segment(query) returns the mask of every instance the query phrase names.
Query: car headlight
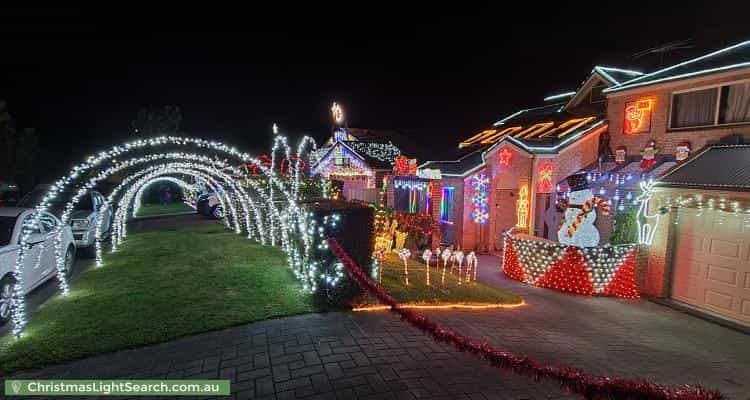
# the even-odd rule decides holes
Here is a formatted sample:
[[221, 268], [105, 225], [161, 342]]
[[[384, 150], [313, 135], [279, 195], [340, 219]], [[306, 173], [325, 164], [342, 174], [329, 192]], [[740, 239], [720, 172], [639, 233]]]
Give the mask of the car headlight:
[[89, 221], [86, 219], [74, 219], [71, 224], [73, 229], [75, 230], [86, 229], [89, 227]]

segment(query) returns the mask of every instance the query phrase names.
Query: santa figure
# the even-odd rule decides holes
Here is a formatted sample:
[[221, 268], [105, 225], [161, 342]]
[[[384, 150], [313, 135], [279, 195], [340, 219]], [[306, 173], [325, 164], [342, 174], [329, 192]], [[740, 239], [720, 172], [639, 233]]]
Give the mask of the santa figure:
[[564, 219], [558, 232], [558, 241], [562, 244], [581, 247], [593, 247], [598, 245], [600, 238], [598, 230], [594, 224], [597, 216], [594, 208], [599, 207], [604, 215], [609, 214], [609, 206], [607, 202], [600, 198], [595, 197], [590, 185], [586, 177], [586, 173], [579, 173], [566, 178], [571, 191], [568, 196], [568, 200], [564, 212]]
[[677, 161], [682, 161], [688, 158], [691, 149], [690, 147], [690, 143], [688, 142], [681, 142], [676, 146], [676, 150], [675, 157]]
[[656, 142], [653, 140], [649, 140], [643, 150], [641, 151], [642, 159], [640, 166], [643, 169], [648, 169], [652, 167], [655, 163], [655, 157], [659, 150], [656, 147]]

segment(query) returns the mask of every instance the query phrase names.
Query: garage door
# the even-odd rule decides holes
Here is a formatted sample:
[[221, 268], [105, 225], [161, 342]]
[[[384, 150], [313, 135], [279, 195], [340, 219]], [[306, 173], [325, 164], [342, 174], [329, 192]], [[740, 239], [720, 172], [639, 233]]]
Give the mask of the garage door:
[[706, 211], [684, 208], [678, 214], [672, 286], [672, 299], [703, 309], [743, 324], [750, 326], [750, 221], [746, 216], [716, 211]]

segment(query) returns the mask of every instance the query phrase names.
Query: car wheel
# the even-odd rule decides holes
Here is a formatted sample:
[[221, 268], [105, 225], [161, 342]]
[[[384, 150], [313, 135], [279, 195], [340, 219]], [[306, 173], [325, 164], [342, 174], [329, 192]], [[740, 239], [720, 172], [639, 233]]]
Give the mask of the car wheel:
[[[69, 246], [66, 252], [64, 260], [63, 268], [64, 274], [66, 278], [71, 276], [73, 272], [75, 260], [75, 250], [73, 246]], [[93, 245], [91, 248], [95, 248]]]
[[210, 215], [215, 219], [220, 219], [224, 218], [224, 214], [223, 209], [220, 205], [216, 205], [211, 208], [211, 213]]
[[4, 325], [11, 319], [12, 313], [12, 299], [13, 287], [15, 282], [12, 276], [8, 275], [1, 280], [0, 281], [0, 326]]

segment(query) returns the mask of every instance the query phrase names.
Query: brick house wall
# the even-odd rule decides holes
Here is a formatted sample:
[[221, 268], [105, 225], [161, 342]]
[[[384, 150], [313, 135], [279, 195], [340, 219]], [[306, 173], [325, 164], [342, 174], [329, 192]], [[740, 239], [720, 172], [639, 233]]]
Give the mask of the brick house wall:
[[[750, 79], [750, 70], [745, 69], [701, 77], [683, 81], [659, 84], [607, 94], [608, 105], [607, 112], [609, 123], [610, 145], [613, 150], [622, 145], [627, 146], [628, 156], [639, 156], [640, 152], [649, 140], [655, 140], [660, 155], [673, 156], [679, 143], [688, 141], [691, 145], [691, 154], [710, 144], [730, 135], [741, 134], [750, 138], [750, 124], [674, 130], [669, 129], [671, 97], [673, 93], [681, 91], [731, 83], [739, 80]], [[636, 275], [639, 288], [643, 294], [661, 298], [670, 296], [673, 272], [673, 261], [676, 227], [672, 221], [673, 216], [678, 212], [678, 208], [671, 208], [667, 214], [662, 215], [651, 246], [640, 246]], [[654, 99], [650, 132], [626, 136], [623, 131], [625, 103], [646, 98]], [[656, 193], [669, 193], [673, 195], [696, 194], [695, 190], [687, 189], [659, 188]], [[723, 193], [727, 196], [737, 197], [738, 193], [710, 191], [714, 194]], [[602, 231], [604, 227], [597, 222], [603, 237], [611, 232]], [[652, 202], [652, 213], [658, 205]], [[605, 225], [611, 227], [611, 223]]]
[[[531, 184], [534, 160], [531, 154], [509, 143], [506, 143], [493, 149], [486, 157], [487, 168], [485, 169], [490, 181], [490, 186], [488, 194], [488, 204], [490, 211], [490, 217], [485, 225], [481, 243], [475, 240], [474, 245], [479, 249], [492, 252], [502, 250], [503, 241], [502, 236], [505, 231], [515, 226], [517, 220], [516, 215], [518, 192], [522, 184], [528, 185], [529, 191], [529, 200], [533, 196], [535, 191]], [[512, 155], [510, 166], [500, 164], [498, 155], [506, 148], [511, 151]]]
[[[449, 243], [457, 246], [462, 246], [462, 242], [463, 222], [462, 218], [464, 211], [464, 194], [463, 179], [455, 177], [444, 177], [439, 181], [435, 181], [434, 187], [435, 193], [433, 197], [433, 210], [432, 215], [434, 220], [440, 225], [440, 209], [442, 198], [442, 187], [454, 187], [453, 207], [454, 223], [451, 227], [453, 231], [453, 243]], [[439, 243], [438, 240], [446, 243], [446, 238], [441, 238], [438, 232], [433, 233], [433, 245]]]
[[[708, 86], [730, 83], [737, 80], [750, 79], [750, 73], [748, 69], [741, 70], [707, 76], [678, 82], [659, 84], [607, 94], [607, 116], [609, 121], [610, 145], [613, 151], [620, 145], [626, 146], [628, 154], [638, 156], [646, 143], [651, 139], [655, 140], [660, 155], [674, 155], [678, 143], [685, 141], [690, 142], [693, 152], [723, 137], [733, 134], [745, 134], [750, 136], [750, 124], [689, 129], [669, 130], [669, 126], [671, 94], [675, 92]], [[650, 98], [654, 99], [650, 132], [631, 135], [623, 134], [625, 103], [645, 98]]]

